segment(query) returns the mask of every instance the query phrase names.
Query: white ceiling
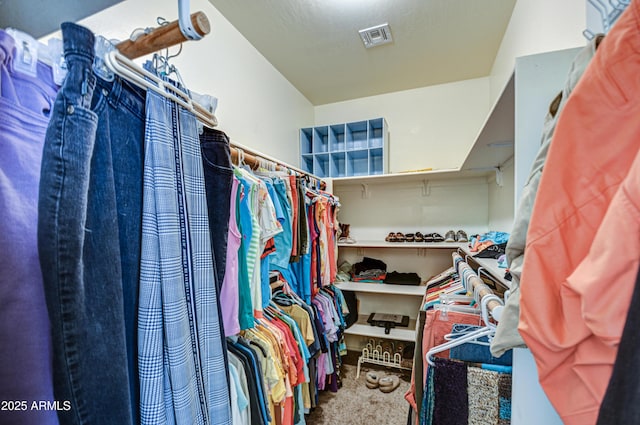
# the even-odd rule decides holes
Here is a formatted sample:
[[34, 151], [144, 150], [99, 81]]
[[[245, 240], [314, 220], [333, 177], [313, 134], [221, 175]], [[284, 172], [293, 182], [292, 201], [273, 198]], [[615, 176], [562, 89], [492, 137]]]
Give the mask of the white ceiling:
[[[323, 104], [403, 90], [486, 76], [490, 71], [511, 15], [516, 0], [241, 0], [209, 0], [264, 56], [277, 69], [302, 93], [315, 105]], [[392, 43], [365, 50], [357, 30], [389, 22], [393, 39]]]
[[0, 0], [0, 28], [6, 28], [10, 27], [28, 33], [36, 39], [60, 29], [60, 23], [67, 21], [77, 21], [98, 12], [124, 0], [87, 0], [83, 1], [73, 0], [56, 0], [54, 5], [51, 0]]

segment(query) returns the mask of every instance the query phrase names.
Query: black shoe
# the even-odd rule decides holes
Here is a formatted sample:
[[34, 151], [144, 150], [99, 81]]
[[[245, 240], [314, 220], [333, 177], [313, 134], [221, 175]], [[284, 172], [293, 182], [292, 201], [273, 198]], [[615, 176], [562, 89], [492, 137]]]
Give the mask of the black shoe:
[[444, 242], [445, 240], [445, 238], [441, 235], [438, 233], [432, 233], [431, 236], [433, 238], [433, 242]]

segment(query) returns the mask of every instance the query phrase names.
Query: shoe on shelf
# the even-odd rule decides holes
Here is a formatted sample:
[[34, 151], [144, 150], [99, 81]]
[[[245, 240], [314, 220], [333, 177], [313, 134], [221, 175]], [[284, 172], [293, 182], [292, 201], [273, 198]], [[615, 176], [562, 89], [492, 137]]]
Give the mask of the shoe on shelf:
[[430, 243], [434, 242], [433, 233], [429, 233], [425, 235], [424, 236], [424, 242], [429, 243]]
[[340, 235], [338, 239], [338, 243], [342, 243], [353, 244], [357, 242], [354, 239], [350, 237], [350, 224], [340, 223], [339, 225], [340, 231]]
[[396, 375], [388, 375], [383, 377], [378, 380], [378, 385], [380, 390], [384, 393], [389, 393], [394, 391], [399, 386], [400, 382], [400, 378]]
[[420, 232], [416, 232], [415, 235], [415, 242], [423, 242], [424, 240], [424, 235]]
[[448, 230], [450, 231], [447, 231], [444, 238], [444, 242], [456, 242], [456, 233], [452, 230]]
[[434, 243], [435, 242], [444, 242], [445, 240], [445, 238], [441, 235], [438, 233], [432, 233], [431, 235]]
[[468, 237], [465, 231], [461, 230], [458, 230], [456, 234], [456, 238], [458, 242], [469, 242]]
[[411, 233], [409, 233], [405, 235], [405, 241], [408, 242], [414, 242], [415, 240], [415, 234]]
[[386, 238], [385, 239], [386, 242], [397, 242], [396, 234], [394, 232], [390, 232]]
[[383, 377], [376, 371], [370, 371], [366, 373], [366, 386], [370, 389], [374, 389], [379, 387], [379, 380]]

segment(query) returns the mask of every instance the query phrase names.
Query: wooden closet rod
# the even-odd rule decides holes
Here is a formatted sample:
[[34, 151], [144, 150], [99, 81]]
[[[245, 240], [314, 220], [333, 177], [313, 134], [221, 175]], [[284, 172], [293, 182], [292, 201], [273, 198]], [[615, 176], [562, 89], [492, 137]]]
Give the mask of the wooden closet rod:
[[253, 168], [259, 166], [266, 161], [274, 164], [281, 169], [286, 169], [294, 171], [299, 174], [305, 175], [321, 184], [324, 184], [321, 179], [314, 175], [309, 173], [264, 154], [251, 150], [251, 149], [233, 142], [231, 148], [231, 153], [232, 161], [237, 164], [240, 153], [241, 151], [244, 156], [244, 162]]
[[[176, 45], [188, 40], [182, 33], [179, 25], [179, 21], [176, 20], [168, 24], [156, 28], [149, 33], [139, 36], [135, 41], [127, 40], [120, 43], [116, 46], [120, 53], [130, 59], [135, 59], [160, 50]], [[190, 15], [192, 24], [197, 33], [203, 36], [207, 35], [210, 31], [210, 24], [208, 19], [204, 12], [199, 11]]]
[[[478, 302], [486, 295], [495, 295], [491, 289], [475, 272], [464, 260], [461, 255], [456, 252], [452, 254], [455, 260], [457, 255], [460, 259], [462, 265], [459, 266], [469, 268], [474, 274], [470, 277], [473, 288], [477, 289], [477, 293], [479, 297]], [[494, 309], [498, 307], [502, 307], [502, 305], [499, 301], [495, 300], [490, 300], [487, 304], [488, 311], [492, 313]]]

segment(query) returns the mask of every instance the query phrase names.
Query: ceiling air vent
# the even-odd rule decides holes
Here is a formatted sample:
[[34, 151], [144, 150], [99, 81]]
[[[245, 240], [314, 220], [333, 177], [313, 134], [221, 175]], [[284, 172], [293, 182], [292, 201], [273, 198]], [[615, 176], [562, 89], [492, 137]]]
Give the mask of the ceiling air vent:
[[369, 48], [388, 43], [392, 42], [392, 38], [390, 29], [388, 23], [387, 23], [360, 30], [359, 31], [360, 36], [366, 48]]

